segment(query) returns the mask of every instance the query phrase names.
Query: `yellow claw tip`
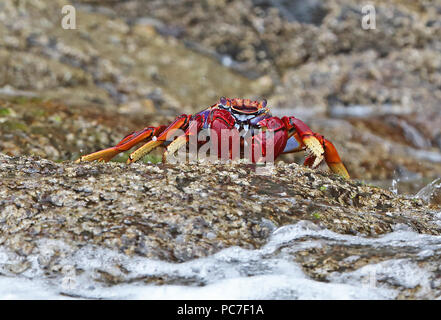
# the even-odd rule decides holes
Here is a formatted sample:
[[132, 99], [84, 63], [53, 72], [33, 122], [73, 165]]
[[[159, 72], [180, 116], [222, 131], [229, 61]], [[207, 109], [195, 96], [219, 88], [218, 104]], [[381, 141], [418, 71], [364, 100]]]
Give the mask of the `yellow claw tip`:
[[314, 161], [313, 166], [312, 164], [312, 168], [315, 168], [323, 161], [324, 157], [322, 156], [317, 156]]
[[344, 165], [341, 163], [332, 163], [328, 165], [330, 167], [332, 172], [339, 175], [344, 178], [348, 180], [350, 179], [349, 173], [348, 172]]

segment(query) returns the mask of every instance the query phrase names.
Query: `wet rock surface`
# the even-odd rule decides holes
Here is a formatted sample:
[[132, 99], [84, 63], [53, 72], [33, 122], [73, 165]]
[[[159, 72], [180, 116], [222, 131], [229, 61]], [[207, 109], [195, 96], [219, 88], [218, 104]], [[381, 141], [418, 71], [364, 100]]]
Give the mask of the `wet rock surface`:
[[[238, 247], [249, 250], [259, 249], [267, 243], [274, 231], [284, 226], [306, 225], [308, 230], [328, 230], [334, 234], [358, 236], [369, 240], [394, 231], [398, 228], [417, 233], [438, 236], [441, 232], [438, 214], [440, 207], [435, 204], [428, 205], [420, 198], [409, 199], [378, 188], [351, 181], [323, 172], [310, 170], [294, 164], [279, 163], [272, 168], [238, 163], [228, 164], [168, 165], [138, 164], [128, 165], [115, 163], [101, 164], [58, 163], [35, 157], [12, 157], [0, 155], [0, 225], [2, 250], [9, 251], [9, 259], [2, 266], [2, 274], [21, 274], [32, 268], [40, 268], [49, 277], [63, 277], [63, 268], [72, 266], [63, 264], [62, 260], [86, 246], [109, 250], [132, 257], [141, 257], [175, 263], [211, 256], [225, 248]], [[411, 252], [380, 250], [368, 246], [351, 245], [343, 251], [331, 241], [324, 246], [296, 251], [287, 244], [283, 245], [311, 278], [323, 281], [335, 270], [355, 270], [364, 265], [380, 262], [387, 259], [411, 258]], [[145, 276], [142, 281], [159, 284], [196, 284], [199, 280], [164, 275], [163, 277]], [[117, 273], [97, 270], [100, 281], [110, 284], [124, 283], [130, 276], [121, 275], [123, 264]], [[43, 244], [53, 241], [68, 246], [66, 250], [47, 256]], [[353, 261], [344, 260], [355, 255], [361, 256]], [[413, 297], [409, 290], [405, 296]]]

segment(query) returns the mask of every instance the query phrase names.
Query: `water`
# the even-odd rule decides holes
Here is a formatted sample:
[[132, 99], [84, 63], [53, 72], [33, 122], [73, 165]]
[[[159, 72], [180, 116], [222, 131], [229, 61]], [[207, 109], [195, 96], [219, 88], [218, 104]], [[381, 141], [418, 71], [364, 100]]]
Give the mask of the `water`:
[[438, 178], [420, 190], [416, 195], [416, 197], [420, 198], [425, 201], [427, 202], [431, 200], [430, 199], [435, 193], [436, 192], [440, 192], [437, 190], [441, 190], [441, 178]]
[[[395, 299], [406, 289], [418, 290], [415, 297], [432, 297], [440, 294], [432, 289], [437, 277], [430, 260], [441, 255], [441, 237], [416, 233], [403, 226], [397, 225], [395, 231], [377, 238], [369, 238], [362, 236], [342, 235], [320, 227], [308, 221], [301, 221], [296, 224], [283, 227], [275, 230], [265, 246], [257, 250], [249, 250], [233, 247], [221, 251], [211, 256], [178, 264], [138, 257], [130, 257], [112, 250], [91, 246], [86, 246], [76, 250], [59, 240], [38, 240], [38, 254], [27, 256], [32, 265], [20, 275], [0, 276], [0, 299], [67, 299], [71, 298], [116, 299]], [[345, 263], [354, 264], [361, 259], [371, 256], [391, 256], [381, 261], [367, 264], [359, 268], [330, 272], [326, 279], [319, 281], [307, 275], [294, 258], [300, 251], [314, 248], [319, 249], [325, 247], [338, 247], [342, 253], [361, 249], [360, 254], [350, 254], [344, 259]], [[58, 252], [63, 266], [61, 277], [48, 277], [40, 266], [40, 260], [54, 252]], [[21, 258], [0, 247], [0, 274], [8, 274], [8, 265]], [[103, 282], [102, 273], [120, 279], [116, 285]], [[149, 279], [164, 278], [165, 285], [149, 284]], [[82, 270], [81, 274], [74, 270]]]

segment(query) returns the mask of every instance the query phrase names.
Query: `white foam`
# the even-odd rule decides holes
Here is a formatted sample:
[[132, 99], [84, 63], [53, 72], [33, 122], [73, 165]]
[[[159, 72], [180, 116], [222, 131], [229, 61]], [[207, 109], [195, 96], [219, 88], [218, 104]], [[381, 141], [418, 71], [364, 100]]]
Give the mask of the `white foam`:
[[[441, 248], [441, 237], [437, 236], [419, 234], [406, 227], [398, 226], [394, 232], [375, 238], [339, 234], [320, 227], [309, 221], [303, 221], [276, 229], [266, 245], [256, 250], [249, 250], [236, 247], [230, 247], [210, 256], [181, 263], [172, 263], [135, 256], [131, 257], [113, 250], [89, 245], [76, 250], [62, 241], [42, 239], [37, 242], [38, 251], [27, 258], [31, 266], [18, 277], [8, 271], [8, 265], [20, 261], [21, 257], [0, 247], [0, 273], [8, 276], [0, 276], [0, 299], [51, 299], [71, 297], [117, 299], [394, 299], [399, 293], [397, 288], [414, 288], [419, 285], [421, 294], [430, 290], [431, 272], [420, 268], [416, 263], [407, 259], [398, 260], [390, 259], [377, 264], [364, 266], [354, 271], [333, 273], [328, 278], [329, 282], [317, 281], [308, 277], [294, 260], [293, 253], [309, 248], [319, 248], [324, 245], [355, 246], [366, 246], [373, 250], [381, 251], [387, 248], [395, 250], [410, 250], [416, 252], [415, 257], [422, 258], [439, 255]], [[58, 264], [62, 266], [63, 277], [47, 278], [41, 260], [49, 259], [57, 251]], [[109, 286], [100, 281], [103, 273], [121, 280], [121, 284]], [[143, 280], [154, 278], [173, 279], [168, 285], [146, 284]], [[355, 262], [359, 257], [350, 255], [345, 262]], [[83, 271], [79, 274], [75, 273], [76, 268]], [[371, 280], [373, 271], [375, 281]]]
[[375, 264], [370, 264], [362, 267], [355, 271], [342, 274], [335, 274], [330, 277], [331, 281], [339, 282], [347, 284], [358, 285], [364, 285], [373, 288], [398, 287], [411, 289], [420, 286], [420, 290], [418, 291], [418, 295], [422, 295], [430, 290], [430, 273], [427, 271], [419, 267], [418, 264], [407, 259], [398, 259], [394, 260], [390, 260]]

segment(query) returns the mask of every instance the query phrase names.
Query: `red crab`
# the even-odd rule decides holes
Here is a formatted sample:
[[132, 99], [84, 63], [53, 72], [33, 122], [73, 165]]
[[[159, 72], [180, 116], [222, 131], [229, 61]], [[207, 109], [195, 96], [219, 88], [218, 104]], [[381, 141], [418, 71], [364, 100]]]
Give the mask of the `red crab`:
[[[274, 160], [281, 154], [303, 151], [310, 152], [303, 164], [315, 169], [324, 159], [331, 171], [349, 180], [349, 175], [339, 156], [337, 151], [333, 144], [321, 135], [312, 131], [304, 122], [292, 116], [279, 118], [271, 115], [266, 100], [260, 102], [247, 99], [230, 99], [222, 97], [219, 102], [204, 110], [194, 115], [179, 115], [169, 126], [148, 127], [130, 134], [121, 140], [116, 146], [92, 153], [81, 157], [77, 162], [86, 161], [108, 161], [121, 152], [126, 151], [138, 144], [143, 143], [141, 147], [131, 153], [127, 162], [131, 163], [140, 159], [155, 148], [161, 146], [166, 148], [163, 157], [165, 163], [173, 153], [185, 145], [192, 139], [196, 139], [198, 148], [208, 142], [199, 139], [199, 133], [206, 128], [217, 133], [218, 141], [218, 146], [225, 142], [225, 130], [239, 134], [239, 131], [249, 133], [251, 146], [253, 151], [257, 149], [265, 156], [266, 148], [269, 140], [266, 135], [268, 131], [273, 134], [271, 140], [273, 144]], [[232, 151], [231, 136], [227, 136], [227, 144], [229, 149], [228, 158], [235, 158]], [[259, 162], [262, 158], [253, 157], [251, 162]], [[244, 138], [239, 138], [242, 149], [244, 144]], [[175, 136], [174, 140], [168, 139], [171, 135]], [[226, 154], [219, 152], [219, 158]], [[183, 134], [176, 136], [179, 131]]]

